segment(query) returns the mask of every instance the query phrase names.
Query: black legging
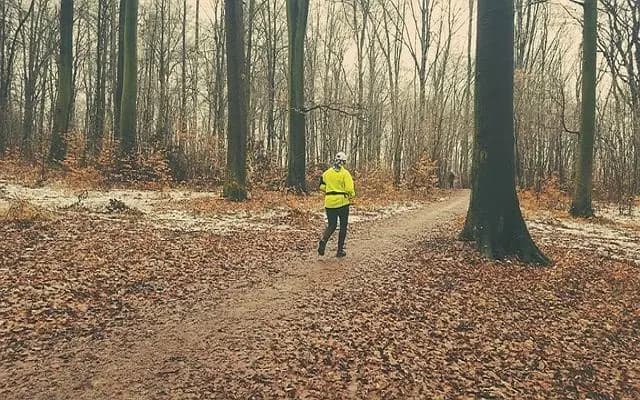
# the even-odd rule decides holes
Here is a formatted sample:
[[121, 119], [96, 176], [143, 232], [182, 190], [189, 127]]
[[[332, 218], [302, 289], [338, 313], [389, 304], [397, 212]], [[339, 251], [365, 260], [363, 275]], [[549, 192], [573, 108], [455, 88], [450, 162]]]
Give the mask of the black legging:
[[338, 217], [340, 220], [340, 226], [338, 242], [338, 251], [344, 250], [344, 246], [346, 238], [349, 213], [349, 205], [334, 209], [330, 208], [326, 208], [326, 212], [328, 221], [328, 225], [323, 235], [322, 242], [327, 243], [329, 239], [337, 228]]

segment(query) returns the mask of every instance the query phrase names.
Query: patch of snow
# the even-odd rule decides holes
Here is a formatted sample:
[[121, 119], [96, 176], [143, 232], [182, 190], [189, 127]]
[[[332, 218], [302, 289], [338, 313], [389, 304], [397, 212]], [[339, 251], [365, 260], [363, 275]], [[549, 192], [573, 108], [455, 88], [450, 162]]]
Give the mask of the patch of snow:
[[393, 203], [380, 209], [373, 211], [368, 211], [358, 210], [356, 206], [349, 217], [349, 222], [358, 223], [381, 220], [393, 216], [411, 211], [421, 207], [420, 203], [408, 202], [410, 203]]
[[203, 231], [221, 234], [229, 234], [241, 230], [255, 230], [259, 231], [276, 230], [287, 230], [291, 228], [283, 225], [276, 225], [258, 221], [254, 219], [245, 218], [236, 214], [224, 215], [217, 217], [199, 217], [183, 212], [173, 211], [168, 213], [161, 213], [155, 215], [152, 223], [155, 227], [171, 229], [172, 230], [194, 232]]
[[528, 221], [528, 225], [532, 232], [540, 234], [538, 240], [544, 243], [549, 242], [566, 248], [582, 250], [591, 250], [613, 259], [631, 261], [640, 265], [640, 237], [638, 233], [620, 226], [613, 226], [585, 220], [555, 219], [546, 218]]
[[255, 230], [259, 231], [276, 230], [291, 230], [291, 227], [286, 225], [269, 223], [268, 221], [275, 218], [288, 216], [288, 212], [280, 210], [269, 210], [256, 214], [251, 214], [244, 211], [240, 212], [206, 216], [195, 215], [188, 212], [175, 210], [164, 212], [159, 212], [154, 214], [152, 223], [155, 227], [162, 228], [167, 228], [172, 230], [193, 232], [202, 231], [211, 232], [221, 234], [228, 234], [242, 230]]
[[608, 219], [617, 223], [621, 223], [630, 225], [634, 225], [640, 227], [640, 210], [636, 209], [632, 209], [630, 215], [626, 213], [621, 213], [620, 208], [613, 204], [596, 204], [596, 216]]
[[[220, 198], [220, 194], [216, 192], [203, 192], [179, 190], [154, 191], [150, 190], [127, 190], [123, 189], [78, 191], [51, 185], [38, 188], [32, 188], [8, 182], [0, 182], [0, 210], [13, 199], [22, 199], [39, 207], [55, 211], [75, 210], [82, 212], [94, 213], [96, 218], [112, 220], [122, 219], [120, 215], [105, 213], [111, 199], [122, 201], [125, 205], [134, 211], [141, 211], [143, 221], [157, 228], [185, 231], [205, 231], [223, 234], [228, 234], [242, 230], [293, 230], [291, 226], [275, 222], [289, 216], [290, 211], [285, 208], [276, 208], [257, 212], [241, 211], [233, 213], [207, 214], [186, 211], [177, 206], [177, 202], [189, 199]], [[358, 223], [376, 221], [417, 209], [422, 205], [416, 202], [406, 202], [404, 203], [394, 203], [374, 211], [363, 210], [353, 207], [349, 222]], [[317, 215], [324, 219], [324, 212], [318, 211]]]
[[108, 204], [110, 199], [116, 199], [122, 201], [129, 207], [145, 213], [152, 213], [158, 208], [176, 201], [187, 199], [194, 199], [210, 197], [219, 197], [219, 193], [209, 192], [198, 192], [178, 190], [166, 190], [162, 191], [117, 189], [101, 191], [100, 190], [74, 191], [67, 188], [54, 186], [46, 186], [38, 188], [33, 188], [6, 182], [0, 182], [0, 198], [9, 199], [21, 199], [40, 207], [55, 210], [68, 208], [76, 205], [93, 212], [102, 212]]

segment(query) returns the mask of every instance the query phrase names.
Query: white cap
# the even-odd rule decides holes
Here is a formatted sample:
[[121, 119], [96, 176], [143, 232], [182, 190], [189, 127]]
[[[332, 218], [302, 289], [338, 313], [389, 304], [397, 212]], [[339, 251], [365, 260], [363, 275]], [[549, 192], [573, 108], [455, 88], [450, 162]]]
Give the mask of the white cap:
[[336, 155], [335, 159], [338, 161], [342, 161], [346, 162], [347, 160], [347, 155], [343, 152], [338, 152]]

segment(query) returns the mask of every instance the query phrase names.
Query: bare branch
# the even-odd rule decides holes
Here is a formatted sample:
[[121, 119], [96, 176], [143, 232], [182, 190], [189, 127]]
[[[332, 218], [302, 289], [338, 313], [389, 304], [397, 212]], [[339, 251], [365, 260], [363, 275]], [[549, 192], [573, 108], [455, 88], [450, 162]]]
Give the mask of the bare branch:
[[361, 118], [363, 113], [362, 114], [362, 110], [355, 107], [350, 108], [356, 111], [347, 110], [339, 107], [341, 106], [326, 104], [318, 104], [310, 107], [306, 107], [300, 111], [306, 113], [308, 113], [315, 110], [319, 110], [337, 112], [344, 115], [354, 117]]

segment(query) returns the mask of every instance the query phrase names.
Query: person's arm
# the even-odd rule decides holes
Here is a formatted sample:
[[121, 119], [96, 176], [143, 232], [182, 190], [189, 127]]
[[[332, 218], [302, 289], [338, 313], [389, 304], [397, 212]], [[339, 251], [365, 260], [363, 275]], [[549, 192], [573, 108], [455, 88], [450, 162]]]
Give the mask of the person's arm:
[[356, 196], [354, 183], [351, 174], [347, 171], [345, 169], [345, 191], [348, 195], [350, 199], [354, 198]]
[[323, 192], [326, 192], [326, 184], [324, 180], [324, 174], [323, 174], [320, 179], [319, 190]]

